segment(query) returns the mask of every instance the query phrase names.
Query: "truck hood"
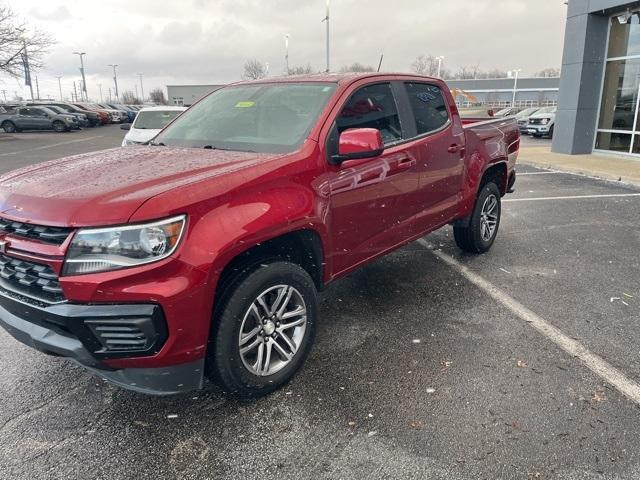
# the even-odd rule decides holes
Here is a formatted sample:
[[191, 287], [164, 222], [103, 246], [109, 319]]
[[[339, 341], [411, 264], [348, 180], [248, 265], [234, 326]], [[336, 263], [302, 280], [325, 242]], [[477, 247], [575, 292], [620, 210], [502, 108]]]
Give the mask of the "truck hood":
[[132, 146], [79, 155], [43, 163], [10, 172], [0, 178], [0, 213], [3, 217], [36, 224], [52, 226], [96, 226], [126, 223], [133, 213], [148, 199], [163, 192], [191, 183], [249, 167], [282, 155], [199, 149], [150, 146]]

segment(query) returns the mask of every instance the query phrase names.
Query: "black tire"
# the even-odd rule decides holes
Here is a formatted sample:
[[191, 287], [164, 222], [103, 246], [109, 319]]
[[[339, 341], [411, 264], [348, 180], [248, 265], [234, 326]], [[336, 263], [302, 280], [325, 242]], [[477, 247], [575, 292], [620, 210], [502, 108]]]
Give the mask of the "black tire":
[[14, 133], [18, 131], [14, 123], [10, 121], [4, 121], [1, 125], [2, 129], [7, 133]]
[[[493, 244], [497, 235], [499, 229], [501, 214], [501, 197], [499, 188], [492, 180], [482, 186], [477, 198], [473, 213], [469, 219], [467, 226], [454, 226], [454, 238], [459, 248], [466, 252], [479, 254], [487, 252]], [[495, 228], [489, 238], [484, 235], [485, 231], [482, 226], [483, 222], [483, 209], [493, 196], [496, 201], [495, 211], [496, 219]]]
[[52, 125], [54, 130], [59, 133], [65, 132], [67, 129], [66, 125], [61, 121], [57, 120], [55, 121], [54, 121]]
[[[313, 281], [307, 272], [296, 264], [278, 259], [272, 259], [255, 263], [250, 268], [242, 269], [233, 279], [228, 279], [223, 287], [214, 313], [212, 329], [207, 356], [207, 376], [215, 383], [219, 384], [224, 390], [243, 397], [260, 397], [268, 394], [290, 381], [303, 364], [311, 349], [315, 336], [318, 302], [316, 289]], [[304, 329], [297, 342], [297, 349], [287, 364], [285, 358], [270, 344], [278, 342], [286, 347], [286, 341], [279, 336], [284, 332], [274, 332], [275, 337], [271, 338], [263, 335], [267, 328], [256, 321], [254, 327], [261, 330], [247, 344], [257, 343], [256, 349], [268, 348], [259, 344], [260, 339], [270, 343], [269, 349], [272, 353], [271, 361], [284, 363], [279, 370], [261, 377], [246, 366], [247, 358], [240, 354], [240, 336], [245, 318], [249, 321], [249, 311], [253, 303], [264, 293], [282, 285], [293, 287], [302, 300], [306, 309], [306, 321]], [[286, 331], [287, 339], [296, 343], [288, 333], [292, 330], [300, 332], [296, 327]], [[262, 350], [258, 350], [256, 357]]]
[[533, 134], [531, 135], [535, 138], [540, 138], [543, 136], [539, 134]]
[[550, 130], [549, 131], [548, 136], [551, 140], [553, 138], [554, 132], [554, 126], [551, 126]]

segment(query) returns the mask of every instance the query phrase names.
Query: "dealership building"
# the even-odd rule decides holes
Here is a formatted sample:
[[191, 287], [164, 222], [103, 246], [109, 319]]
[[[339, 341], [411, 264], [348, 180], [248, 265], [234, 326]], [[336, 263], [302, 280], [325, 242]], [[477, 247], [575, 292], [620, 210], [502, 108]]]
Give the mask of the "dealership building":
[[595, 152], [614, 152], [620, 154], [640, 156], [640, 124], [638, 120], [640, 95], [640, 1], [628, 2], [617, 0], [569, 0], [556, 123], [552, 151], [567, 154], [583, 154]]
[[463, 107], [483, 106], [497, 108], [512, 106], [523, 108], [542, 106], [552, 106], [557, 105], [560, 80], [560, 77], [544, 78], [517, 78], [454, 80], [447, 80], [448, 85], [456, 95], [455, 99], [458, 106]]

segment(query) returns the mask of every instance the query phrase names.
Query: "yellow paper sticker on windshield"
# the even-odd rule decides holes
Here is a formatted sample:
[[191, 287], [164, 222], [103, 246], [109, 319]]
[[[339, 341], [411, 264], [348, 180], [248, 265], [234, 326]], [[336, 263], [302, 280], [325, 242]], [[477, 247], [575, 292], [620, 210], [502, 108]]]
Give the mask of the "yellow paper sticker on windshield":
[[255, 102], [251, 101], [240, 101], [234, 106], [237, 108], [249, 108], [254, 106], [255, 104]]

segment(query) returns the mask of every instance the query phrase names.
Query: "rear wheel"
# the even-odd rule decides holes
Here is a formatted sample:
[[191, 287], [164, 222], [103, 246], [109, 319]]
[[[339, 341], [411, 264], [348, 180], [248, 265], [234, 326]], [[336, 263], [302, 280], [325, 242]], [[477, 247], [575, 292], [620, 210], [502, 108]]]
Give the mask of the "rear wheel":
[[483, 186], [479, 193], [474, 210], [466, 226], [454, 226], [454, 237], [457, 245], [464, 251], [472, 253], [485, 253], [490, 249], [497, 235], [499, 227], [501, 215], [501, 197], [499, 188], [492, 180]]
[[219, 306], [216, 310], [208, 354], [207, 371], [210, 377], [228, 391], [247, 397], [258, 397], [268, 394], [288, 382], [302, 366], [311, 348], [314, 339], [317, 314], [317, 293], [313, 281], [307, 272], [296, 264], [279, 260], [273, 260], [258, 265], [240, 274], [223, 289]]
[[67, 129], [65, 125], [62, 121], [54, 121], [53, 124], [53, 129], [57, 132], [65, 132]]
[[17, 131], [16, 127], [14, 123], [10, 121], [4, 121], [1, 125], [2, 129], [7, 133], [13, 133]]

